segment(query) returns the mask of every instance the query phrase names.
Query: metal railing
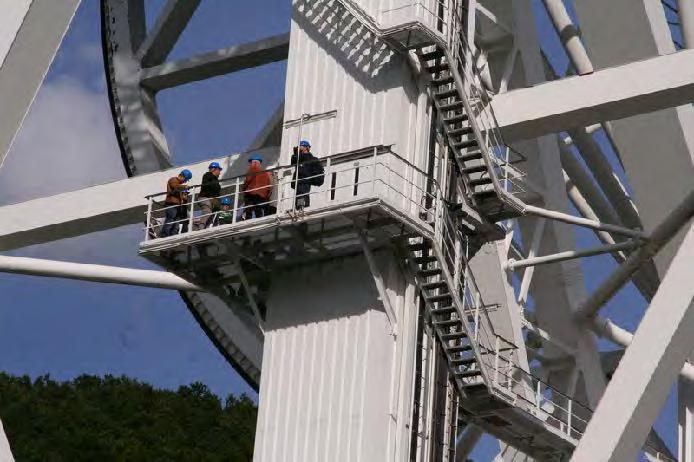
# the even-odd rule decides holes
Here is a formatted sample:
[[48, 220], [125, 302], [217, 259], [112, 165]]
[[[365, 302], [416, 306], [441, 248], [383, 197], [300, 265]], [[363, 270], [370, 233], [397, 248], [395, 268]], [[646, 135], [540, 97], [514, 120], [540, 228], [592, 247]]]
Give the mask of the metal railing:
[[384, 28], [359, 5], [353, 0], [336, 0], [374, 35], [396, 47], [401, 53], [408, 52], [401, 45], [393, 42], [392, 38], [406, 30], [417, 30], [427, 35], [432, 43], [437, 45], [444, 50], [455, 85], [461, 95], [465, 111], [469, 116], [469, 122], [475, 137], [478, 141], [484, 162], [490, 175], [491, 186], [501, 201], [508, 207], [522, 214], [525, 208], [523, 202], [516, 197], [520, 193], [525, 192], [520, 179], [525, 175], [512, 165], [526, 159], [523, 156], [505, 143], [501, 134], [497, 120], [490, 105], [491, 97], [481, 83], [482, 79], [478, 70], [471, 61], [474, 51], [465, 37], [465, 27], [461, 0], [438, 0], [412, 1], [404, 7], [417, 7], [419, 3], [428, 4], [432, 2], [436, 4], [436, 8], [419, 8], [419, 13], [429, 16], [429, 20], [424, 20], [416, 15], [397, 25]]
[[[251, 189], [243, 189], [248, 174], [220, 180], [223, 193], [216, 197], [200, 197], [201, 185], [192, 185], [187, 188], [187, 200], [182, 206], [165, 203], [166, 192], [145, 196], [148, 202], [146, 216], [145, 241], [161, 238], [161, 230], [165, 223], [175, 228], [175, 235], [193, 233], [213, 226], [234, 225], [247, 222], [286, 216], [298, 217], [313, 210], [337, 206], [344, 206], [368, 199], [381, 199], [413, 219], [428, 225], [435, 215], [436, 195], [426, 191], [430, 180], [425, 172], [395, 153], [388, 146], [375, 146], [343, 153], [318, 159], [324, 170], [323, 174], [302, 178], [302, 182], [322, 178], [322, 184], [312, 186], [307, 194], [297, 194], [296, 165], [284, 165], [264, 170], [273, 178], [270, 198], [261, 202], [249, 202], [248, 195], [259, 190], [268, 191], [267, 186]], [[225, 219], [220, 222], [221, 211], [218, 205], [226, 197], [231, 204], [223, 211]], [[214, 211], [201, 213], [200, 208], [211, 200], [215, 203]], [[177, 215], [173, 220], [166, 221], [166, 211], [175, 211]], [[309, 205], [302, 207], [296, 199], [308, 199]], [[253, 212], [259, 212], [257, 217]]]
[[[451, 293], [459, 306], [458, 316], [464, 324], [470, 340], [476, 346], [481, 375], [490, 389], [499, 397], [529, 413], [573, 440], [579, 440], [593, 411], [586, 405], [552, 387], [522, 367], [519, 362], [519, 348], [511, 341], [496, 333], [489, 312], [490, 307], [485, 304], [474, 277], [469, 268], [467, 245], [467, 240], [456, 226], [446, 207], [437, 207], [434, 236], [435, 250], [447, 280], [452, 282]], [[471, 382], [480, 378], [464, 379]]]

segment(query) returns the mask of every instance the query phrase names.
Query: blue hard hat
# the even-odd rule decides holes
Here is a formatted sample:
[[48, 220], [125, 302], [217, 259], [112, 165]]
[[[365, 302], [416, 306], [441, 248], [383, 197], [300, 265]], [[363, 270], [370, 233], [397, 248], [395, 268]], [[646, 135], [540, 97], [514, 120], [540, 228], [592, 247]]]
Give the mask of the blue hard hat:
[[186, 181], [189, 181], [193, 176], [192, 172], [190, 170], [186, 169], [185, 169], [181, 171], [180, 175], [183, 176]]
[[258, 154], [253, 154], [253, 155], [249, 157], [249, 162], [256, 161], [257, 161], [262, 163], [263, 161], [262, 157]]
[[222, 199], [221, 197], [220, 204], [223, 205], [229, 205], [230, 207], [231, 203], [232, 203], [230, 198], [228, 197], [223, 197]]
[[213, 162], [209, 165], [208, 169], [217, 169], [222, 170], [222, 169], [221, 165], [217, 162]]
[[306, 140], [303, 140], [298, 144], [302, 147], [309, 147], [310, 149], [311, 145], [310, 142]]

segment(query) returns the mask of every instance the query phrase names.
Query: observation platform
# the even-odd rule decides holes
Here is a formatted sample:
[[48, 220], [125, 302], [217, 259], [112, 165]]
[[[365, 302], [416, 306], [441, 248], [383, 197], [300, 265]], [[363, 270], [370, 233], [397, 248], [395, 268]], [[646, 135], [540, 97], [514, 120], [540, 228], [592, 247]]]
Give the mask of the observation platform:
[[[159, 237], [165, 211], [162, 194], [149, 197], [145, 236], [139, 251], [141, 255], [186, 279], [210, 289], [226, 282], [238, 282], [239, 269], [243, 269], [252, 283], [269, 272], [362, 253], [362, 237], [372, 249], [388, 245], [397, 237], [411, 236], [433, 237], [433, 221], [442, 202], [436, 193], [437, 187], [424, 172], [385, 146], [377, 146], [319, 159], [324, 168], [324, 183], [320, 186], [313, 186], [308, 195], [310, 205], [302, 209], [295, 207], [296, 195], [291, 183], [294, 179], [295, 166], [282, 166], [268, 170], [275, 180], [271, 197], [263, 206], [271, 212], [263, 217], [242, 219], [242, 214], [249, 211], [249, 206], [244, 203], [242, 187], [245, 176], [221, 180], [223, 198], [231, 199], [232, 223], [216, 224], [218, 217], [202, 215], [197, 210], [201, 202], [197, 197], [199, 186], [190, 186], [190, 203], [186, 205], [189, 216], [175, 223], [183, 230], [169, 237]], [[208, 219], [213, 225], [195, 230], [196, 221]]]

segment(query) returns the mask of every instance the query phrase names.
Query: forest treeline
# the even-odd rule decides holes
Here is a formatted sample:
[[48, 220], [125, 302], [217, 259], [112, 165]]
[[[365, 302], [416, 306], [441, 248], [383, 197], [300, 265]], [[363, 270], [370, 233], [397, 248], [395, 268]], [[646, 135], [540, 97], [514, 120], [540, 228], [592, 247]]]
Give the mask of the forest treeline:
[[161, 390], [126, 377], [112, 377], [81, 376], [69, 382], [57, 382], [45, 376], [32, 381], [29, 377], [17, 377], [0, 373], [0, 416], [17, 462], [32, 461], [229, 461], [245, 462], [252, 460], [252, 455], [257, 409], [255, 403], [246, 396], [230, 396], [223, 402], [204, 385], [197, 383], [181, 387], [176, 391]]

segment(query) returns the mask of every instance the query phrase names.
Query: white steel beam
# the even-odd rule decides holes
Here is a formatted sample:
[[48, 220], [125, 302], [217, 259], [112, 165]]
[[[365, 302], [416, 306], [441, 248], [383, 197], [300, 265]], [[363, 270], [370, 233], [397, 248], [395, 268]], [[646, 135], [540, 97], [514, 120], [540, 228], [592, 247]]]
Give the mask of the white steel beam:
[[4, 432], [4, 430], [1, 420], [0, 422], [0, 462], [14, 462], [14, 460], [9, 443]]
[[491, 103], [503, 135], [509, 139], [527, 139], [577, 126], [587, 126], [604, 121], [614, 120], [689, 103], [694, 99], [694, 50], [687, 50], [605, 69], [589, 75], [571, 77], [545, 83], [527, 88], [513, 90], [496, 96]]
[[[0, 251], [4, 251], [81, 235], [131, 224], [144, 223], [147, 206], [146, 196], [164, 191], [168, 178], [177, 175], [182, 169], [187, 168], [193, 172], [193, 183], [201, 178], [211, 161], [218, 161], [224, 168], [224, 175], [230, 177], [243, 174], [247, 168], [244, 161], [237, 162], [241, 154], [233, 154], [227, 157], [212, 159], [151, 174], [131, 178], [48, 197], [0, 207]], [[275, 159], [277, 154], [277, 146], [258, 151], [267, 159]]]
[[156, 91], [222, 75], [279, 61], [286, 60], [289, 52], [289, 33], [266, 38], [255, 42], [238, 45], [178, 61], [164, 63], [154, 67], [142, 69], [141, 74], [141, 84], [152, 90]]
[[65, 0], [61, 1], [47, 0], [1, 0], [0, 6], [3, 16], [0, 20], [0, 98], [2, 104], [2, 122], [0, 126], [0, 167], [4, 161], [6, 155], [40, 87], [67, 30], [77, 8], [81, 0]]
[[577, 319], [583, 319], [595, 316], [599, 310], [639, 269], [645, 262], [655, 256], [691, 219], [694, 214], [694, 188], [662, 223], [654, 229], [647, 243], [627, 258], [623, 264], [602, 283], [575, 313]]
[[677, 0], [677, 4], [683, 39], [683, 45], [687, 48], [694, 48], [694, 2], [683, 0]]
[[691, 332], [694, 328], [694, 286], [691, 282], [691, 263], [694, 259], [694, 226], [689, 230], [640, 325], [632, 341], [605, 392], [572, 458], [575, 461], [605, 461], [616, 462], [635, 460], [669, 392], [673, 382], [692, 350]]
[[151, 30], [138, 50], [137, 55], [140, 59], [143, 66], [152, 66], [161, 64], [168, 56], [187, 24], [199, 5], [201, 0], [168, 0], [168, 1]]
[[139, 286], [175, 290], [198, 291], [206, 290], [171, 273], [163, 271], [147, 270], [110, 266], [31, 258], [4, 256], [0, 256], [0, 272], [55, 278], [62, 278], [86, 281]]

